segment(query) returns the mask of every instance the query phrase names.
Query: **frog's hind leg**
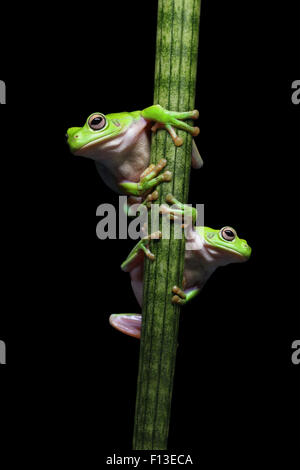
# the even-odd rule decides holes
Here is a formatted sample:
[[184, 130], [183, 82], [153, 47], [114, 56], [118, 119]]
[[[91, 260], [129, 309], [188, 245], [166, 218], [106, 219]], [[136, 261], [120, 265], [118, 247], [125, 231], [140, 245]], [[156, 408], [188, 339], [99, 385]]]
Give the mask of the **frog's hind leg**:
[[109, 319], [109, 323], [116, 329], [127, 335], [137, 338], [140, 338], [141, 334], [142, 315], [138, 314], [126, 314], [114, 314], [110, 315]]

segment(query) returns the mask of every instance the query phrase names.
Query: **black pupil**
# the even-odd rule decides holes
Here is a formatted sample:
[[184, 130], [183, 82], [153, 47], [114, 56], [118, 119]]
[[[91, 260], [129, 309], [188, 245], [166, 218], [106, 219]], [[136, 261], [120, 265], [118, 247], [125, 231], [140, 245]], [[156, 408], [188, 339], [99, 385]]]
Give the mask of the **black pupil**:
[[97, 126], [101, 123], [103, 118], [101, 117], [95, 117], [94, 119], [93, 117], [92, 124], [93, 126]]
[[230, 230], [225, 230], [225, 234], [229, 237], [234, 237], [234, 233]]

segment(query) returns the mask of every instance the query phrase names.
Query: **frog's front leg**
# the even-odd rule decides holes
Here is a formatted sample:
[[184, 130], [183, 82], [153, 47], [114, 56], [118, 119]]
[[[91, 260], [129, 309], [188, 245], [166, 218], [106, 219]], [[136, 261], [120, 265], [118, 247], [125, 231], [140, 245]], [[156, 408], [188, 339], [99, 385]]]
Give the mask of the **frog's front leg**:
[[156, 166], [152, 164], [142, 173], [139, 183], [127, 181], [119, 183], [119, 187], [126, 193], [135, 196], [140, 196], [144, 195], [159, 184], [163, 182], [167, 182], [171, 181], [172, 177], [172, 173], [170, 171], [166, 171], [162, 174], [158, 175], [167, 164], [166, 159], [161, 159]]
[[166, 202], [173, 207], [170, 207], [163, 204], [160, 207], [160, 213], [165, 214], [169, 214], [172, 220], [176, 220], [176, 217], [182, 219], [182, 217], [192, 219], [192, 225], [195, 225], [197, 218], [197, 210], [194, 208], [184, 204], [178, 201], [171, 193], [166, 196]]
[[170, 111], [165, 109], [158, 104], [144, 109], [141, 113], [142, 117], [147, 120], [152, 121], [156, 121], [151, 131], [156, 132], [157, 129], [163, 128], [166, 129], [169, 133], [173, 141], [176, 146], [181, 146], [183, 143], [183, 139], [179, 137], [176, 133], [174, 129], [175, 128], [187, 131], [193, 136], [197, 136], [200, 131], [199, 127], [194, 127], [189, 125], [182, 120], [189, 119], [196, 119], [200, 116], [198, 110], [189, 111], [185, 112], [180, 112]]
[[148, 247], [150, 240], [155, 239], [160, 239], [162, 235], [160, 231], [156, 231], [158, 232], [153, 232], [153, 233], [144, 237], [137, 243], [121, 266], [122, 270], [127, 271], [131, 269], [128, 269], [130, 264], [134, 261], [138, 254], [141, 249], [149, 259], [153, 261], [155, 257], [155, 256], [150, 250]]
[[195, 287], [191, 289], [184, 291], [177, 286], [173, 286], [172, 293], [175, 294], [172, 298], [172, 302], [180, 305], [184, 305], [192, 299], [197, 295], [199, 294], [200, 290], [199, 288]]

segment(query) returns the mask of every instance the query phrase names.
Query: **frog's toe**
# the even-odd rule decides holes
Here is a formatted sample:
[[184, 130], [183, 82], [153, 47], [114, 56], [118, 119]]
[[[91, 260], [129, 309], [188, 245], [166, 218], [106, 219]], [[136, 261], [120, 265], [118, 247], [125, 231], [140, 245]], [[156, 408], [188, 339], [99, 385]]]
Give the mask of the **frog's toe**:
[[160, 214], [170, 214], [170, 210], [169, 206], [166, 205], [166, 204], [162, 204], [159, 206], [159, 210]]
[[181, 298], [177, 295], [176, 295], [172, 297], [172, 303], [180, 305], [184, 305], [185, 304], [185, 300]]
[[172, 289], [172, 292], [175, 294], [177, 294], [173, 297], [180, 296], [182, 300], [186, 298], [186, 295], [183, 290], [179, 288], [179, 287], [175, 285]]
[[158, 191], [156, 190], [154, 191], [150, 194], [148, 196], [148, 201], [156, 201], [158, 199], [159, 195]]
[[163, 176], [163, 181], [166, 182], [170, 182], [172, 179], [172, 173], [169, 171], [165, 171], [162, 176]]
[[165, 158], [161, 158], [157, 164], [154, 169], [155, 175], [158, 175], [167, 164], [167, 160]]
[[183, 142], [183, 139], [181, 137], [177, 136], [174, 138], [174, 142], [175, 146], [180, 147], [178, 146], [182, 146]]
[[175, 199], [173, 195], [174, 194], [169, 193], [169, 195], [168, 193], [165, 199], [168, 204], [174, 204]]

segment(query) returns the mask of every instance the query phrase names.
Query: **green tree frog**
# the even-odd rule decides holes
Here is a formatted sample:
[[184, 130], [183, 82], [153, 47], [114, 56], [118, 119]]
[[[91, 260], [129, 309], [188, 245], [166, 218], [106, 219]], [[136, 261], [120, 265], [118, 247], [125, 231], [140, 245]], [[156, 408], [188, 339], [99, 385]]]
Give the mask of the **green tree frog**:
[[[246, 240], [239, 238], [235, 230], [229, 226], [224, 227], [219, 230], [206, 227], [199, 227], [194, 225], [197, 215], [196, 209], [186, 206], [175, 199], [172, 195], [168, 195], [166, 199], [169, 204], [176, 205], [176, 210], [163, 205], [161, 209], [161, 213], [168, 213], [174, 216], [182, 215], [190, 211], [192, 220], [186, 244], [183, 280], [183, 287], [173, 286], [171, 302], [184, 305], [196, 296], [202, 289], [208, 279], [219, 266], [224, 266], [231, 263], [238, 263], [247, 261], [251, 254], [251, 249]], [[133, 291], [140, 306], [142, 305], [143, 289], [144, 255], [153, 260], [154, 256], [149, 249], [148, 245], [150, 240], [162, 236], [159, 231], [141, 239], [134, 248], [121, 266], [123, 270], [130, 273]], [[141, 323], [141, 314], [112, 314], [109, 320], [112, 326], [126, 334], [140, 339]], [[189, 249], [186, 248], [189, 242]]]
[[[150, 155], [150, 139], [151, 129], [154, 133], [159, 129], [163, 128], [167, 130], [176, 146], [182, 145], [183, 141], [176, 133], [174, 128], [184, 130], [195, 136], [199, 134], [199, 128], [190, 126], [182, 120], [189, 119], [197, 119], [199, 115], [197, 110], [182, 112], [168, 111], [157, 104], [140, 111], [115, 113], [106, 115], [99, 113], [91, 114], [83, 127], [73, 127], [67, 130], [67, 141], [73, 154], [94, 159], [99, 173], [106, 184], [114, 191], [138, 197], [146, 194], [163, 181], [170, 181], [172, 174], [168, 171], [160, 174], [167, 162], [163, 157], [157, 165], [149, 165]], [[200, 168], [203, 162], [193, 140], [192, 153], [192, 164], [194, 168]], [[151, 122], [155, 123], [151, 128]]]

